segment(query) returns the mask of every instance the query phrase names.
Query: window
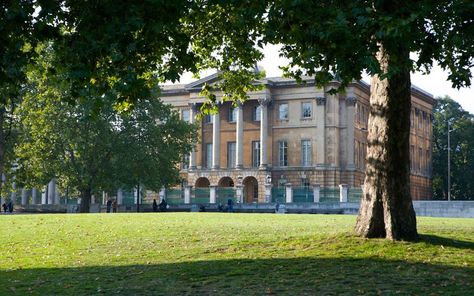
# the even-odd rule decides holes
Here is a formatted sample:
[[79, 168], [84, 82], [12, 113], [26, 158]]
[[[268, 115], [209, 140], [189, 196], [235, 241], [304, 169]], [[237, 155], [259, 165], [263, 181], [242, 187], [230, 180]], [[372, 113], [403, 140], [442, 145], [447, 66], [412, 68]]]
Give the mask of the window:
[[414, 109], [412, 109], [410, 115], [410, 127], [413, 128], [414, 126]]
[[183, 109], [182, 112], [182, 120], [186, 122], [190, 122], [190, 110], [188, 109]]
[[303, 102], [302, 105], [302, 118], [311, 118], [312, 116], [312, 103], [310, 102]]
[[228, 122], [236, 122], [237, 118], [237, 108], [235, 108], [231, 106], [229, 109], [228, 118]]
[[212, 116], [208, 114], [209, 115], [205, 115], [203, 118], [203, 122], [206, 123], [211, 123], [212, 121]]
[[227, 167], [230, 168], [235, 168], [236, 162], [236, 142], [228, 142], [227, 145]]
[[418, 166], [418, 172], [422, 172], [422, 168], [423, 158], [422, 148], [417, 149], [419, 150], [419, 151], [418, 155], [419, 153]]
[[410, 147], [410, 171], [414, 172], [415, 167], [414, 162], [415, 164], [414, 146], [412, 144]]
[[253, 120], [256, 121], [260, 121], [261, 119], [261, 106], [259, 105], [260, 106], [255, 106], [253, 109]]
[[212, 143], [208, 144], [206, 144], [206, 156], [205, 167], [207, 168], [211, 168], [212, 166]]
[[260, 141], [253, 141], [252, 144], [252, 165], [253, 167], [257, 167], [260, 166]]
[[288, 146], [287, 141], [280, 141], [279, 144], [279, 166], [282, 167], [288, 166]]
[[311, 166], [311, 141], [309, 140], [302, 140], [301, 143], [301, 164], [304, 168], [305, 167]]
[[287, 103], [283, 103], [279, 105], [279, 120], [288, 120], [288, 105]]

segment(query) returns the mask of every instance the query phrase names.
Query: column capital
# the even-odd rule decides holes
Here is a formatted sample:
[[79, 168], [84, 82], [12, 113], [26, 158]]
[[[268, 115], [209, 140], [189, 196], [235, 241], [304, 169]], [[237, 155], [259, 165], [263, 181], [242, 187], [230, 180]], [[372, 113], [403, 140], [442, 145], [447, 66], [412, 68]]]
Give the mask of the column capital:
[[316, 101], [317, 105], [325, 105], [326, 103], [326, 98], [324, 97], [316, 97]]
[[267, 106], [271, 104], [272, 100], [272, 98], [270, 97], [260, 97], [262, 98], [258, 98], [258, 101], [261, 106]]
[[349, 106], [355, 106], [356, 102], [357, 102], [357, 98], [355, 97], [346, 97], [346, 104]]

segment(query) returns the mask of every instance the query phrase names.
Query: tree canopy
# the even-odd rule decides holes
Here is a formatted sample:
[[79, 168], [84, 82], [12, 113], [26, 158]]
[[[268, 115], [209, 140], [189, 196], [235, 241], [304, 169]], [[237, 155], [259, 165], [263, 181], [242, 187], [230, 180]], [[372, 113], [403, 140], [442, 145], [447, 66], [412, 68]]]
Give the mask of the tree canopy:
[[448, 142], [448, 121], [450, 125], [450, 145], [451, 151], [450, 155], [451, 169], [451, 196], [452, 200], [474, 199], [474, 185], [471, 178], [474, 174], [474, 115], [462, 109], [460, 105], [449, 97], [438, 97], [434, 114], [433, 129], [433, 169], [432, 173], [433, 177], [433, 195], [434, 199], [446, 200], [448, 187], [447, 182]]
[[72, 89], [68, 80], [63, 80], [61, 75], [51, 75], [51, 70], [54, 52], [51, 46], [45, 46], [42, 51], [42, 56], [28, 74], [28, 88], [17, 114], [21, 121], [20, 128], [20, 139], [16, 147], [16, 152], [20, 166], [17, 172], [18, 181], [28, 184], [32, 187], [43, 184], [55, 177], [63, 187], [76, 190], [82, 194], [81, 211], [88, 212], [91, 194], [120, 188], [130, 188], [140, 183], [153, 190], [159, 190], [161, 186], [178, 183], [179, 163], [183, 155], [189, 152], [193, 144], [195, 130], [194, 126], [179, 119], [178, 113], [162, 103], [155, 94], [146, 99], [138, 100], [132, 112], [118, 112], [114, 107], [114, 101], [110, 101], [103, 105], [99, 111], [94, 112], [96, 97], [83, 97], [81, 101], [75, 104], [71, 103]]

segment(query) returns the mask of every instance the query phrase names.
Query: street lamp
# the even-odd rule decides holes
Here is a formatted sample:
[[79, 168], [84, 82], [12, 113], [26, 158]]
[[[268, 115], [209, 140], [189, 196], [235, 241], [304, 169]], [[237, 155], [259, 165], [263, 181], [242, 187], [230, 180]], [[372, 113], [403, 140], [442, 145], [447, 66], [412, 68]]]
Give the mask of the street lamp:
[[450, 140], [450, 133], [455, 130], [450, 128], [451, 123], [450, 125], [449, 119], [447, 122], [447, 142], [448, 150], [447, 148], [448, 155], [447, 182], [447, 193], [448, 201], [452, 200], [451, 199], [451, 195], [450, 190], [451, 186], [450, 169], [451, 164], [450, 161], [450, 153], [451, 149]]

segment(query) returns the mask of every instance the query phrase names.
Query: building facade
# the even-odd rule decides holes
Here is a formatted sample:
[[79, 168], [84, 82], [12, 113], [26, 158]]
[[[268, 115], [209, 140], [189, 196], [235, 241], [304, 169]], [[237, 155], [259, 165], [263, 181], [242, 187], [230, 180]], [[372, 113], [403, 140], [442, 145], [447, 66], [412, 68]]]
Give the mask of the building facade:
[[[323, 88], [317, 88], [311, 78], [305, 78], [303, 84], [297, 84], [295, 80], [283, 78], [266, 78], [259, 82], [265, 87], [261, 90], [249, 93], [249, 99], [243, 104], [234, 106], [229, 102], [219, 103], [219, 113], [204, 117], [199, 122], [199, 140], [197, 146], [184, 161], [181, 172], [185, 185], [195, 188], [242, 188], [242, 201], [247, 203], [268, 201], [269, 188], [290, 186], [303, 187], [338, 188], [342, 183], [351, 188], [359, 188], [363, 184], [366, 159], [370, 86], [363, 82], [354, 82], [347, 87], [344, 93], [333, 94], [328, 91], [339, 86], [337, 81], [331, 82]], [[433, 96], [413, 86], [410, 140], [411, 170], [411, 191], [413, 199], [431, 199], [431, 149]], [[212, 84], [217, 81], [218, 75], [213, 75], [186, 85], [163, 86], [162, 100], [179, 110], [184, 121], [196, 122], [196, 117], [205, 98], [199, 94], [204, 83]], [[217, 99], [222, 98], [222, 93], [216, 92]]]

